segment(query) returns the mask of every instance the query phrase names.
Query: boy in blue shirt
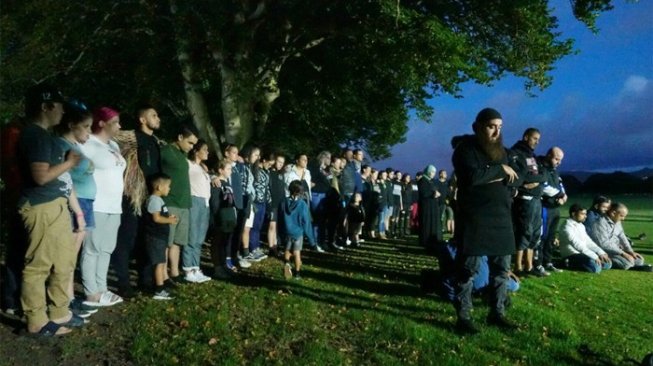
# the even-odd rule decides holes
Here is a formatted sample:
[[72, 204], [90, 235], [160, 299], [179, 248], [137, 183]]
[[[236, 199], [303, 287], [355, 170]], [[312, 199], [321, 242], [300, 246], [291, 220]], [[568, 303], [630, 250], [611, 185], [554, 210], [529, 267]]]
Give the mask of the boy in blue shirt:
[[291, 255], [294, 257], [295, 270], [294, 279], [301, 279], [300, 273], [301, 267], [301, 252], [304, 235], [308, 238], [310, 245], [314, 246], [316, 244], [313, 235], [311, 220], [307, 203], [303, 198], [303, 188], [302, 184], [299, 180], [295, 180], [290, 183], [288, 188], [290, 196], [286, 198], [282, 206], [282, 215], [283, 227], [286, 238], [286, 246], [284, 256], [284, 277], [287, 279], [293, 278], [293, 274], [290, 262]]

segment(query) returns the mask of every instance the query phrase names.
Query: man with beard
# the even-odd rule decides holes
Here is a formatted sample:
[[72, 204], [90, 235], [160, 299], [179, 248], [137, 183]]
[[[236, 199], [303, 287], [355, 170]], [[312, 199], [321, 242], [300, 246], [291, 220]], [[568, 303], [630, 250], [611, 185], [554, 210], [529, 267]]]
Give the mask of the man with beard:
[[[527, 128], [521, 140], [514, 144], [511, 150], [514, 154], [519, 174], [522, 180], [513, 203], [513, 212], [515, 236], [517, 246], [516, 259], [516, 271], [518, 275], [527, 273], [539, 277], [549, 275], [542, 266], [533, 267], [533, 253], [539, 244], [542, 225], [541, 209], [542, 211], [541, 199], [543, 186], [542, 185], [546, 178], [538, 167], [534, 151], [540, 140], [540, 131], [534, 128]], [[524, 258], [527, 266], [524, 271]]]
[[609, 208], [611, 204], [611, 199], [604, 196], [600, 195], [595, 197], [593, 201], [592, 206], [587, 212], [586, 219], [583, 223], [586, 229], [588, 235], [591, 235], [591, 231], [592, 225], [602, 217], [606, 215]]
[[515, 250], [515, 241], [511, 217], [511, 185], [518, 180], [518, 175], [508, 164], [507, 152], [502, 143], [501, 132], [503, 121], [500, 113], [492, 108], [486, 108], [479, 112], [473, 124], [474, 135], [464, 137], [453, 153], [452, 161], [458, 180], [458, 201], [460, 214], [462, 241], [462, 254], [457, 264], [458, 277], [457, 282], [456, 305], [458, 319], [456, 327], [462, 333], [471, 334], [479, 332], [471, 320], [473, 280], [479, 271], [483, 255], [487, 256], [490, 274], [490, 285], [494, 290], [491, 302], [492, 309], [488, 317], [488, 323], [505, 329], [515, 328], [514, 324], [506, 319], [505, 314], [508, 299], [507, 288], [509, 277], [511, 255]]
[[[118, 280], [118, 295], [124, 298], [129, 298], [135, 296], [129, 280], [129, 263], [136, 241], [140, 236], [139, 226], [145, 202], [148, 197], [147, 180], [152, 176], [161, 172], [160, 159], [160, 147], [162, 143], [153, 133], [160, 129], [161, 121], [155, 108], [149, 104], [141, 104], [136, 109], [135, 115], [138, 125], [138, 129], [129, 131], [120, 131], [115, 138], [127, 163], [124, 178], [124, 186], [121, 221], [118, 233], [117, 245], [111, 257], [111, 264], [116, 272]], [[141, 239], [141, 246], [136, 250], [139, 264], [139, 283], [141, 287], [148, 290], [153, 286], [152, 269], [148, 262], [145, 250], [145, 244]]]
[[553, 147], [548, 150], [547, 154], [539, 159], [540, 165], [543, 169], [546, 179], [543, 185], [542, 204], [543, 227], [541, 239], [541, 243], [538, 247], [536, 268], [542, 266], [545, 271], [544, 275], [547, 276], [552, 272], [563, 272], [554, 266], [552, 262], [554, 244], [558, 227], [561, 217], [559, 208], [567, 202], [567, 196], [562, 181], [558, 173], [557, 168], [561, 163], [564, 157], [564, 151], [558, 147]]

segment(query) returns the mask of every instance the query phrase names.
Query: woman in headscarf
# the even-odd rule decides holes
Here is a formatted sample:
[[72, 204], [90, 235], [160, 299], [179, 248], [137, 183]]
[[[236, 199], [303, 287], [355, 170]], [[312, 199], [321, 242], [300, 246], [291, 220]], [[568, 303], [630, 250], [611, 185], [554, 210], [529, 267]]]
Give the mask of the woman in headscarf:
[[441, 194], [437, 189], [434, 180], [436, 169], [433, 165], [429, 165], [423, 170], [423, 175], [418, 182], [419, 199], [418, 206], [418, 215], [419, 225], [418, 232], [420, 245], [427, 249], [431, 249], [442, 240], [441, 219], [441, 214], [438, 206], [437, 199]]

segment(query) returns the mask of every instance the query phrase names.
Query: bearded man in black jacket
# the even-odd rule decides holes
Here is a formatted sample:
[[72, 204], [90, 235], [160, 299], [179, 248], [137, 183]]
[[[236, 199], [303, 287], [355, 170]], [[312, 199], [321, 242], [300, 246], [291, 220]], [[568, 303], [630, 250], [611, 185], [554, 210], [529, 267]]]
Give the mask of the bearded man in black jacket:
[[503, 145], [501, 131], [503, 123], [501, 113], [491, 108], [486, 108], [479, 112], [473, 124], [474, 135], [464, 137], [454, 151], [452, 161], [458, 180], [458, 205], [460, 216], [462, 240], [458, 243], [462, 250], [458, 266], [456, 305], [458, 319], [457, 328], [462, 333], [471, 334], [479, 332], [471, 320], [473, 278], [478, 272], [482, 256], [488, 256], [491, 286], [494, 290], [491, 303], [492, 309], [488, 318], [488, 323], [505, 329], [511, 329], [516, 326], [505, 318], [505, 314], [508, 298], [507, 287], [509, 276], [511, 256], [515, 251], [515, 240], [511, 216], [512, 186], [519, 184], [518, 175], [510, 165], [508, 151]]

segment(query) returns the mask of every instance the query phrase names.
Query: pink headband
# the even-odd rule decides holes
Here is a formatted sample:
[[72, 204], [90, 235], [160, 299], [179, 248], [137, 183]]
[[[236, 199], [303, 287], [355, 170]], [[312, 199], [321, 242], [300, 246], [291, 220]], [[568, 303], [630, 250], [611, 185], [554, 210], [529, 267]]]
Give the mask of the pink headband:
[[117, 111], [108, 107], [101, 107], [94, 110], [93, 114], [93, 118], [92, 131], [96, 132], [100, 130], [99, 123], [100, 121], [107, 122], [120, 114]]

